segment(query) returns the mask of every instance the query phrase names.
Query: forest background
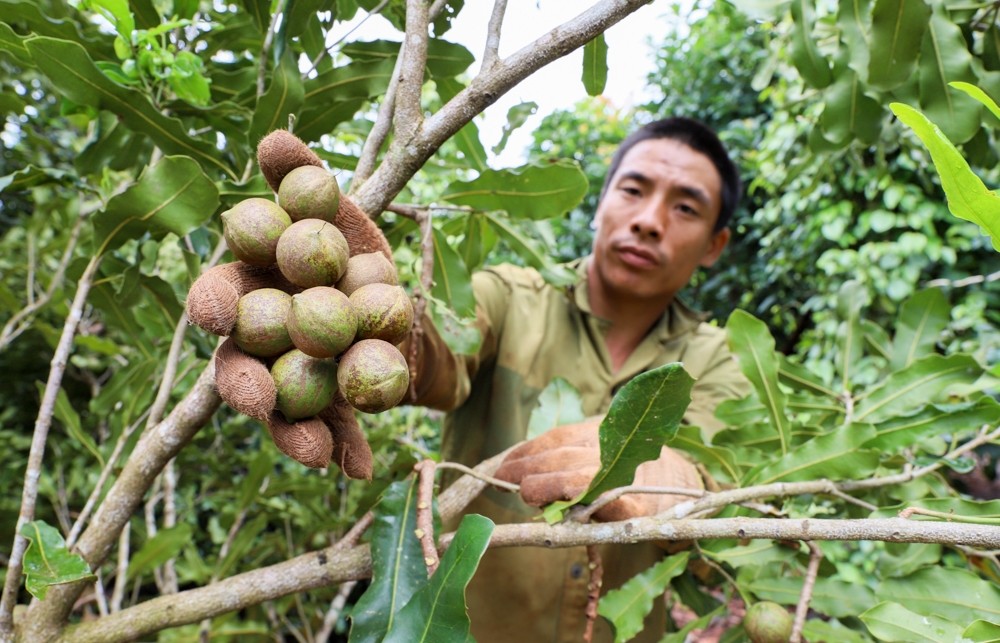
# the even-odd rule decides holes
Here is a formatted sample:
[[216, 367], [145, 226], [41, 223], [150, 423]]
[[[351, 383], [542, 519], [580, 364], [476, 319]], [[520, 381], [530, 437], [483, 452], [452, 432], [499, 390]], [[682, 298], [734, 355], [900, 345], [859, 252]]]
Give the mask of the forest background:
[[[723, 618], [733, 605], [771, 599], [802, 615], [796, 632], [808, 640], [996, 640], [1000, 632], [997, 457], [998, 257], [986, 225], [946, 190], [948, 183], [998, 185], [996, 100], [1000, 98], [1000, 5], [995, 2], [716, 2], [681, 8], [659, 1], [665, 35], [649, 45], [656, 66], [647, 79], [648, 103], [622, 110], [599, 96], [609, 73], [602, 31], [644, 2], [598, 2], [565, 30], [563, 46], [542, 38], [525, 48], [545, 60], [585, 44], [581, 82], [593, 97], [542, 118], [522, 167], [492, 167], [472, 116], [507, 88], [495, 41], [480, 55], [448, 41], [449, 22], [463, 1], [245, 0], [235, 4], [190, 0], [0, 1], [0, 104], [6, 117], [0, 166], [1, 453], [0, 542], [7, 542], [0, 633], [8, 637], [15, 614], [27, 637], [109, 641], [156, 635], [161, 640], [347, 640], [352, 608], [389, 558], [363, 555], [409, 523], [394, 501], [412, 491], [414, 464], [437, 458], [438, 416], [409, 406], [362, 419], [377, 462], [373, 482], [346, 480], [337, 469], [309, 470], [279, 454], [259, 424], [213, 401], [205, 377], [217, 339], [185, 323], [183, 303], [192, 279], [224, 256], [218, 213], [245, 197], [271, 195], [252, 162], [255, 143], [267, 131], [292, 124], [389, 236], [403, 283], [421, 298], [456, 350], [472, 350], [470, 272], [500, 260], [533, 265], [555, 283], [566, 277], [560, 263], [588, 252], [595, 200], [614, 145], [638, 124], [666, 115], [693, 115], [717, 129], [738, 159], [748, 192], [733, 222], [733, 241], [720, 263], [683, 295], [729, 329], [734, 352], [756, 369], [753, 395], [719, 410], [729, 429], [708, 445], [689, 427], [662, 427], [664, 440], [695, 455], [721, 484], [755, 493], [706, 497], [688, 522], [699, 545], [651, 570], [637, 613], [659, 595], [691, 614], [666, 641]], [[416, 640], [405, 623], [462, 624], [462, 613], [433, 618], [415, 598], [405, 618], [364, 625], [376, 640]], [[342, 23], [377, 11], [400, 32], [395, 40], [333, 39]], [[278, 590], [263, 581], [314, 551], [330, 553], [325, 574]], [[540, 401], [537, 424], [574, 417], [574, 394], [555, 382]], [[435, 577], [418, 567], [388, 598], [423, 597]], [[336, 548], [373, 506], [379, 513], [363, 544]], [[441, 140], [411, 157], [398, 143], [405, 128]], [[624, 641], [637, 615], [601, 602]], [[941, 128], [900, 123], [894, 103], [913, 107]], [[405, 30], [426, 42], [426, 55], [396, 56]], [[394, 82], [397, 63], [424, 70], [417, 88]], [[528, 101], [509, 110], [508, 132], [520, 128], [536, 107]], [[953, 143], [970, 168], [940, 163], [943, 141]], [[492, 530], [480, 524], [458, 543], [483, 548]], [[530, 74], [530, 55], [504, 58], [517, 73]], [[65, 561], [33, 568], [40, 550], [67, 556]], [[5, 572], [24, 558], [27, 586]], [[725, 640], [746, 637], [736, 618]], [[148, 484], [126, 488], [141, 468]], [[473, 557], [450, 563], [469, 574]], [[883, 522], [903, 511], [909, 526]], [[16, 609], [48, 590], [47, 600]], [[482, 31], [501, 37], [500, 21]], [[535, 531], [509, 542], [530, 544]], [[212, 602], [228, 591], [236, 602]]]

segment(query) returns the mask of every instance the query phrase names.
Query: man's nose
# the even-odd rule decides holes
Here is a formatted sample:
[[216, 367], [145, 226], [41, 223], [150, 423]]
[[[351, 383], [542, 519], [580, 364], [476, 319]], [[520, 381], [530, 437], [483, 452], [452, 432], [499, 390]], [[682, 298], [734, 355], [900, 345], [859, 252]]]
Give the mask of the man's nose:
[[636, 211], [630, 224], [630, 229], [632, 233], [638, 236], [658, 240], [662, 238], [666, 231], [666, 219], [663, 215], [662, 205], [655, 202], [649, 202], [640, 209]]

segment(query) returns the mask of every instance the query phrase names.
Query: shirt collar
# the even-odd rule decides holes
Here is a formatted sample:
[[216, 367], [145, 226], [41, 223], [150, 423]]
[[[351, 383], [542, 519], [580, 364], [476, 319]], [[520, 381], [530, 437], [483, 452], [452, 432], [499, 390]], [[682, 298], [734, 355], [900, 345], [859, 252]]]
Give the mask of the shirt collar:
[[[652, 331], [662, 342], [694, 330], [702, 322], [709, 318], [709, 314], [694, 310], [679, 298], [675, 297]], [[569, 262], [568, 267], [576, 272], [577, 280], [567, 288], [567, 294], [574, 305], [585, 314], [594, 316], [590, 306], [587, 284], [587, 267], [593, 256], [589, 255]]]

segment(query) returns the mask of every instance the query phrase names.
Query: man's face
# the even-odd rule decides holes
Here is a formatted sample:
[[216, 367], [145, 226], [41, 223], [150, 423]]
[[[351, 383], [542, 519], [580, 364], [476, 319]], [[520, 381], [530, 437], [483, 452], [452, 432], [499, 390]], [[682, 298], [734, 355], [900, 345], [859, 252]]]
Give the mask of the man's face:
[[593, 246], [595, 276], [601, 282], [596, 285], [609, 295], [644, 299], [669, 300], [688, 283], [697, 267], [709, 267], [717, 260], [729, 239], [729, 229], [713, 232], [721, 207], [722, 178], [709, 158], [684, 144], [671, 139], [661, 138], [641, 141], [633, 146], [622, 159], [597, 209], [595, 220], [596, 230]]

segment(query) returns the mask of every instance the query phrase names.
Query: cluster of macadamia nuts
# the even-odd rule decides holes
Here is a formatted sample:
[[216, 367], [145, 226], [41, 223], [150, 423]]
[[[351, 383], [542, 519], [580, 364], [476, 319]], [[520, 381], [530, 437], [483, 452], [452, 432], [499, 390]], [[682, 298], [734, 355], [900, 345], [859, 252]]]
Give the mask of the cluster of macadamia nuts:
[[244, 263], [261, 268], [275, 266], [291, 288], [259, 288], [243, 294], [238, 300], [235, 325], [229, 335], [246, 354], [273, 360], [270, 370], [277, 392], [276, 408], [291, 422], [316, 415], [330, 404], [338, 390], [355, 409], [374, 414], [398, 405], [409, 387], [409, 368], [397, 345], [406, 338], [413, 321], [413, 307], [404, 289], [398, 284], [393, 264], [381, 251], [350, 256], [347, 240], [334, 223], [341, 195], [335, 178], [323, 168], [310, 165], [295, 168], [281, 180], [277, 202], [262, 198], [247, 198], [222, 214], [223, 234], [234, 256]]

